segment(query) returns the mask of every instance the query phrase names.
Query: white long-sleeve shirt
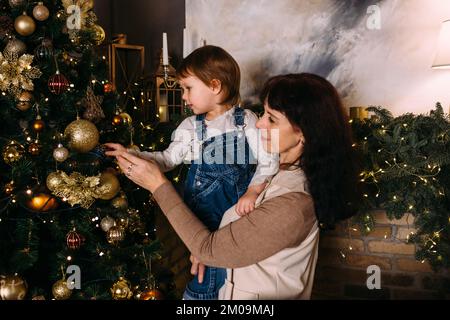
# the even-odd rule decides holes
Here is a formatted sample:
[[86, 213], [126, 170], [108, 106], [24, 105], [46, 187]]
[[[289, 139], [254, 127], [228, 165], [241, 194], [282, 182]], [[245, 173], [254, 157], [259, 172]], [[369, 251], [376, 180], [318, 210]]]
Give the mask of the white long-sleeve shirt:
[[[156, 161], [164, 172], [170, 171], [182, 163], [191, 163], [191, 161], [199, 159], [202, 141], [199, 141], [196, 131], [196, 116], [195, 115], [185, 119], [172, 134], [172, 141], [166, 150], [153, 152], [139, 152], [129, 149], [130, 152], [144, 159]], [[262, 145], [258, 129], [256, 128], [257, 116], [251, 111], [245, 108], [244, 113], [244, 131], [250, 150], [257, 161], [256, 171], [249, 185], [256, 185], [264, 183], [270, 177], [274, 175], [278, 172], [279, 164], [278, 154], [270, 154], [265, 151]], [[234, 115], [235, 107], [234, 107], [213, 120], [205, 120], [206, 128], [206, 137], [204, 137], [204, 141], [213, 137], [237, 130]]]

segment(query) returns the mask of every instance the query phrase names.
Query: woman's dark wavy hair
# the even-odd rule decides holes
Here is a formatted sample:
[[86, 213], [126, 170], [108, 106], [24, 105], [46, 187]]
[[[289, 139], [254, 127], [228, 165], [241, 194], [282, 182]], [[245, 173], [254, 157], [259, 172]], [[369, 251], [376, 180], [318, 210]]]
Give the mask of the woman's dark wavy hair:
[[306, 73], [275, 76], [269, 79], [265, 84], [260, 97], [263, 103], [267, 102], [269, 107], [283, 113], [293, 126], [301, 129], [305, 138], [304, 149], [300, 159], [300, 166], [305, 173], [309, 184], [309, 190], [314, 201], [316, 215], [323, 228], [333, 228], [336, 221], [345, 219], [355, 214], [362, 195], [358, 183], [360, 161], [352, 147], [352, 136], [348, 118], [338, 93], [332, 84], [325, 79], [317, 75]]

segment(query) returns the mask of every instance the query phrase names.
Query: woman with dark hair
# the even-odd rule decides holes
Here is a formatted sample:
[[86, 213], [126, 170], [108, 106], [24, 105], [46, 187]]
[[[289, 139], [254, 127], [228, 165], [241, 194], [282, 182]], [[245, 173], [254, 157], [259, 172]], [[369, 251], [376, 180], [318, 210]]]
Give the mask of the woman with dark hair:
[[261, 97], [265, 112], [257, 123], [266, 151], [279, 154], [280, 171], [269, 180], [264, 190], [257, 199], [254, 211], [242, 217], [237, 214], [234, 206], [225, 212], [220, 229], [214, 232], [209, 231], [188, 208], [154, 162], [141, 159], [126, 152], [117, 156], [119, 165], [132, 181], [150, 191], [175, 230], [198, 261], [207, 265], [227, 268], [227, 279], [220, 291], [220, 299], [310, 299], [318, 250], [319, 226], [330, 227], [337, 221], [354, 215], [357, 198], [357, 167], [353, 155], [349, 124], [337, 91], [327, 80], [315, 75], [303, 73], [278, 76], [269, 79], [265, 85]]

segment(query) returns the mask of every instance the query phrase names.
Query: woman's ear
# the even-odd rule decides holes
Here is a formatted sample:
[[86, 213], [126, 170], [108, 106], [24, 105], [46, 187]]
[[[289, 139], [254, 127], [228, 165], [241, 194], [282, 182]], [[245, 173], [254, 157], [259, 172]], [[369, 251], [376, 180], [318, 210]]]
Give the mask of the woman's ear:
[[210, 86], [211, 90], [216, 94], [219, 94], [222, 90], [221, 85], [221, 81], [217, 79], [213, 79], [212, 81], [211, 79]]

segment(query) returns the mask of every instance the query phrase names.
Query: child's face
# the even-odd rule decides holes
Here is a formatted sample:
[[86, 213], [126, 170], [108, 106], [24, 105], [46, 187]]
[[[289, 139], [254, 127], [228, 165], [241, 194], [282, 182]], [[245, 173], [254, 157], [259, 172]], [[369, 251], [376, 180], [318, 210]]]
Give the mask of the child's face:
[[191, 109], [194, 114], [203, 114], [211, 111], [215, 109], [216, 105], [219, 100], [220, 96], [218, 89], [214, 86], [208, 86], [196, 77], [190, 75], [190, 76], [180, 79], [180, 85], [183, 90], [183, 94], [182, 99], [186, 102], [187, 106]]

